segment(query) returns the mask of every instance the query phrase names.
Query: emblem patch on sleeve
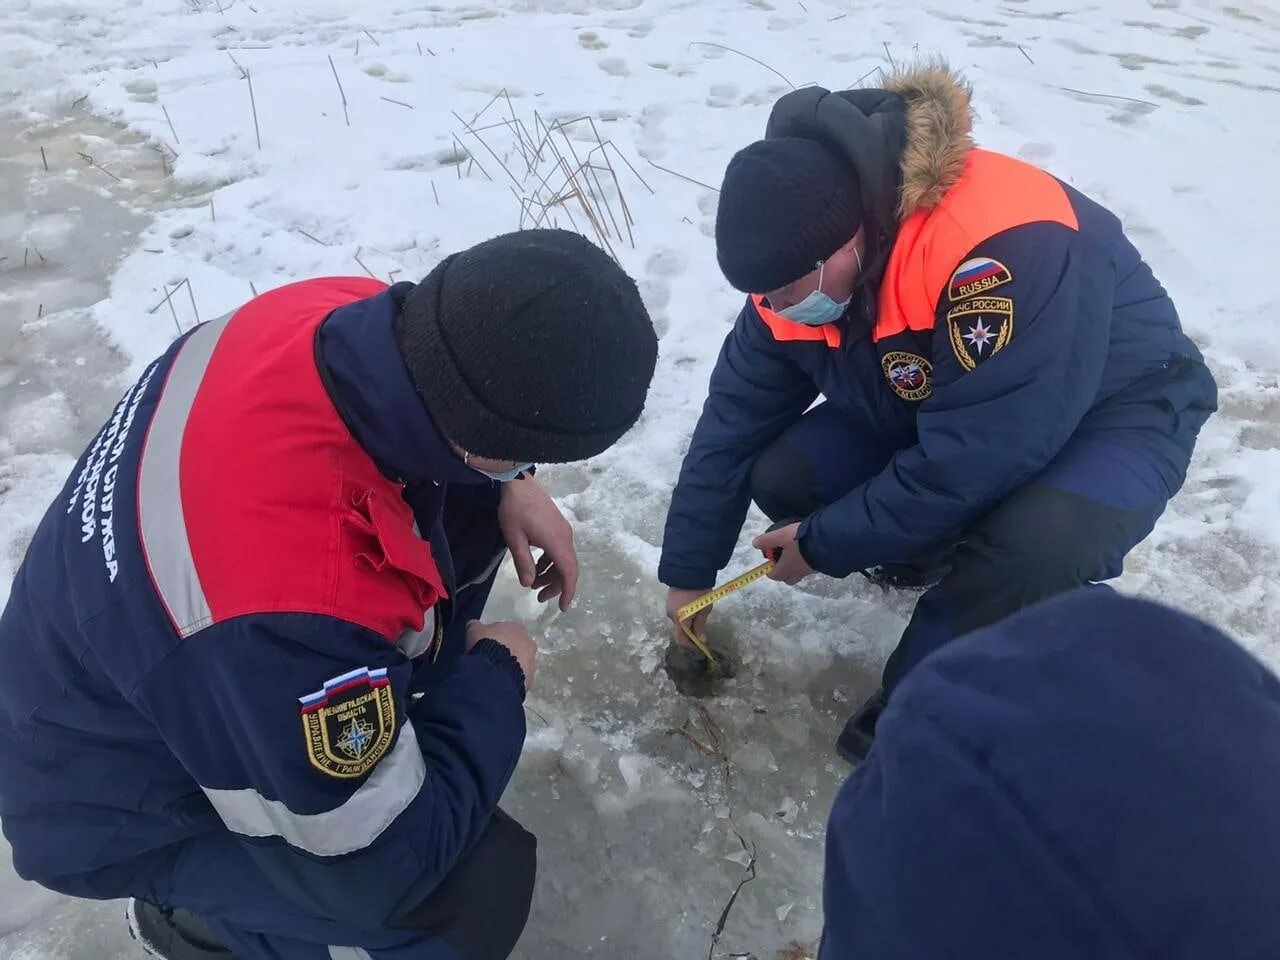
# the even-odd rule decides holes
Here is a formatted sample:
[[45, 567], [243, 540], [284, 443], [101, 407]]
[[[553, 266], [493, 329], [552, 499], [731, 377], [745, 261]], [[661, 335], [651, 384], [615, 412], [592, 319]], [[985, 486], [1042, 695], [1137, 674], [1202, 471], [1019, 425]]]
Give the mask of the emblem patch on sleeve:
[[890, 352], [883, 357], [882, 365], [886, 378], [893, 389], [901, 398], [910, 401], [923, 401], [932, 394], [932, 363], [921, 356], [903, 352]]
[[1012, 337], [1014, 324], [1014, 306], [1011, 297], [978, 297], [952, 307], [947, 314], [949, 338], [956, 358], [965, 369], [970, 371], [1002, 350]]
[[396, 713], [392, 690], [385, 668], [372, 670], [362, 667], [326, 681], [322, 689], [300, 698], [301, 714], [309, 762], [323, 773], [336, 778], [356, 778], [368, 772], [389, 750], [396, 728]]
[[1012, 280], [1011, 272], [1003, 263], [987, 257], [978, 257], [965, 262], [953, 273], [948, 286], [948, 297], [951, 302], [958, 302], [987, 292]]

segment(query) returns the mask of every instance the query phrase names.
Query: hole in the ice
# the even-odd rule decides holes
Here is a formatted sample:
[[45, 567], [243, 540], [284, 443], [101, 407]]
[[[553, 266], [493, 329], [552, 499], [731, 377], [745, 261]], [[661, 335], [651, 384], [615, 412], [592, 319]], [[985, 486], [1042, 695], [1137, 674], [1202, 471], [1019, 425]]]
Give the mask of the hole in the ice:
[[728, 650], [714, 644], [707, 644], [717, 662], [717, 667], [713, 667], [698, 651], [671, 643], [666, 650], [663, 668], [681, 695], [699, 699], [707, 699], [716, 696], [727, 681], [735, 677], [738, 671], [738, 662]]

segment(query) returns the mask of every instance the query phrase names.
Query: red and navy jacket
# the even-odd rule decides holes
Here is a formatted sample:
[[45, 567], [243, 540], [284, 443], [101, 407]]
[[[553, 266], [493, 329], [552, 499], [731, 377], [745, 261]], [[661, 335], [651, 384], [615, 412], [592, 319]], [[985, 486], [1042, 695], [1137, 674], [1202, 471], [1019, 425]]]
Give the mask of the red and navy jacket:
[[338, 277], [295, 284], [262, 295], [232, 314], [195, 328], [145, 369], [80, 460], [32, 539], [0, 625], [0, 815], [19, 875], [74, 896], [142, 896], [188, 837], [230, 830], [286, 894], [322, 915], [370, 927], [415, 906], [480, 834], [513, 772], [524, 741], [523, 678], [513, 657], [490, 639], [464, 654], [462, 630], [449, 630], [454, 567], [440, 517], [449, 483], [479, 483], [481, 497], [498, 488], [463, 465], [439, 435], [411, 382], [394, 342], [393, 321], [411, 286]]
[[[813, 135], [844, 148], [867, 182], [873, 181], [875, 136], [899, 117], [898, 152], [878, 205], [896, 217], [876, 294], [866, 284], [840, 322], [814, 328], [788, 321], [755, 296], [747, 302], [722, 348], [668, 513], [658, 578], [673, 588], [708, 589], [730, 557], [749, 505], [749, 473], [755, 457], [803, 414], [819, 394], [845, 414], [852, 428], [895, 453], [884, 470], [803, 521], [799, 546], [812, 567], [833, 577], [900, 560], [956, 531], [1045, 468], [1072, 436], [1089, 430], [1114, 437], [1128, 452], [1154, 463], [1170, 496], [1181, 486], [1199, 428], [1216, 407], [1216, 387], [1197, 347], [1183, 334], [1174, 304], [1109, 211], [1058, 179], [1017, 159], [970, 147], [968, 90], [946, 71], [932, 68], [895, 80], [890, 91], [833, 94], [816, 87], [789, 95], [775, 109], [768, 135]], [[884, 125], [873, 128], [857, 108], [870, 103]]]

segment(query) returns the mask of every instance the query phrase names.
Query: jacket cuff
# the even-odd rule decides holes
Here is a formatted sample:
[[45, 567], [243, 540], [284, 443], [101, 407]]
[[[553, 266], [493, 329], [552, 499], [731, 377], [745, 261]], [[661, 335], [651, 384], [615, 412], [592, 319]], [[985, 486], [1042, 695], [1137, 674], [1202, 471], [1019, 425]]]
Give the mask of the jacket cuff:
[[522, 702], [525, 698], [527, 690], [526, 678], [518, 660], [507, 648], [492, 638], [483, 638], [469, 651], [468, 656], [478, 656], [488, 661], [515, 682]]
[[658, 578], [661, 583], [671, 588], [677, 589], [700, 590], [710, 590], [715, 586], [716, 570], [708, 570], [697, 568], [684, 567], [660, 562], [658, 572]]
[[803, 521], [797, 533], [796, 542], [804, 561], [814, 570], [827, 576], [838, 579], [846, 577], [861, 568], [849, 563], [847, 556], [831, 556], [826, 554], [815, 541], [819, 539], [813, 525], [822, 511], [818, 511]]

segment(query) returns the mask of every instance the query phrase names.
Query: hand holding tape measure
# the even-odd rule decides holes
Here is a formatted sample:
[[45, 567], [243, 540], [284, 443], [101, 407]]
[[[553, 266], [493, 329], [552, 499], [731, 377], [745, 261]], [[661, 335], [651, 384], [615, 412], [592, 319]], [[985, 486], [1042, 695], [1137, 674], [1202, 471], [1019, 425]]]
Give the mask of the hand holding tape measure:
[[697, 632], [697, 627], [704, 627], [707, 616], [697, 617], [702, 613], [709, 610], [714, 604], [747, 585], [766, 576], [790, 584], [796, 583], [813, 572], [801, 554], [795, 542], [800, 521], [788, 519], [774, 524], [753, 542], [769, 559], [739, 576], [703, 594], [679, 607], [673, 617], [686, 638], [714, 667], [716, 659]]
[[772, 558], [775, 567], [767, 573], [770, 579], [790, 585], [795, 585], [815, 572], [805, 559], [797, 542], [800, 520], [787, 520], [774, 525], [753, 541], [753, 545]]

